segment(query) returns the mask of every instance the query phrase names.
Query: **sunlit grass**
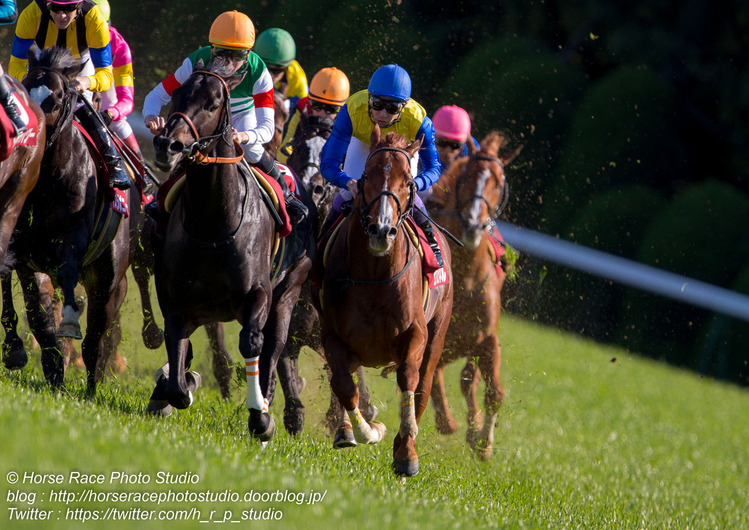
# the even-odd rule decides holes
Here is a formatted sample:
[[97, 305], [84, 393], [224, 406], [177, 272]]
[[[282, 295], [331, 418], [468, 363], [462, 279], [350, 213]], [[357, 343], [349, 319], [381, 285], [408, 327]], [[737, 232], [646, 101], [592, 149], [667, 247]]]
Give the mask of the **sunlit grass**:
[[[82, 372], [71, 368], [65, 391], [51, 392], [43, 381], [37, 353], [22, 372], [0, 372], [0, 428], [3, 432], [0, 477], [6, 509], [36, 507], [53, 511], [50, 523], [22, 523], [32, 527], [79, 527], [82, 523], [65, 520], [67, 507], [106, 510], [112, 503], [50, 503], [50, 485], [8, 485], [8, 471], [69, 474], [73, 471], [110, 476], [115, 471], [151, 476], [151, 484], [103, 484], [96, 491], [154, 491], [325, 492], [323, 501], [311, 505], [286, 502], [124, 503], [117, 508], [140, 507], [151, 511], [198, 508], [203, 518], [221, 519], [229, 510], [237, 520], [248, 509], [281, 511], [282, 520], [251, 524], [267, 528], [475, 528], [479, 527], [690, 528], [741, 528], [749, 526], [749, 459], [746, 391], [630, 355], [624, 352], [504, 315], [500, 327], [504, 355], [502, 375], [508, 397], [499, 414], [494, 456], [488, 463], [477, 460], [464, 442], [466, 408], [457, 383], [462, 364], [451, 365], [446, 374], [451, 407], [462, 426], [457, 435], [445, 437], [435, 431], [431, 406], [423, 418], [417, 443], [421, 467], [420, 475], [402, 482], [390, 472], [392, 440], [398, 426], [398, 398], [393, 377], [387, 380], [370, 370], [367, 377], [382, 420], [390, 428], [384, 443], [335, 452], [321, 424], [329, 396], [319, 357], [305, 349], [299, 363], [308, 384], [302, 396], [307, 407], [306, 431], [296, 440], [281, 427], [282, 396], [272, 407], [279, 429], [264, 452], [247, 434], [243, 384], [234, 380], [231, 401], [222, 400], [212, 377], [204, 332], [195, 333], [196, 366], [205, 380], [192, 407], [161, 420], [143, 414], [153, 385], [152, 372], [165, 361], [164, 347], [150, 353], [140, 342], [139, 304], [132, 288], [123, 312], [124, 339], [119, 351], [129, 359], [128, 371], [101, 384], [95, 398], [87, 397]], [[199, 476], [199, 484], [156, 485], [158, 471]], [[38, 492], [34, 505], [7, 501], [9, 491]], [[118, 522], [117, 526], [164, 528], [164, 521]], [[236, 352], [236, 327], [231, 325], [228, 334], [230, 351]], [[112, 528], [112, 523], [88, 521], [86, 527]], [[66, 490], [84, 492], [88, 486], [64, 484]], [[168, 522], [169, 527], [199, 526], [194, 522]]]

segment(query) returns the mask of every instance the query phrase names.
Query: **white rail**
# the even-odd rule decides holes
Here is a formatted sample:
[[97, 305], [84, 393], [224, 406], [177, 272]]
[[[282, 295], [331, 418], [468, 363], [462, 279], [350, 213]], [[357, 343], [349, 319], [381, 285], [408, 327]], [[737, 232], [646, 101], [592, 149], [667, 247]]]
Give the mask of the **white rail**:
[[673, 273], [550, 236], [542, 233], [498, 220], [497, 225], [505, 241], [520, 251], [539, 258], [640, 289], [744, 320], [749, 322], [749, 296]]

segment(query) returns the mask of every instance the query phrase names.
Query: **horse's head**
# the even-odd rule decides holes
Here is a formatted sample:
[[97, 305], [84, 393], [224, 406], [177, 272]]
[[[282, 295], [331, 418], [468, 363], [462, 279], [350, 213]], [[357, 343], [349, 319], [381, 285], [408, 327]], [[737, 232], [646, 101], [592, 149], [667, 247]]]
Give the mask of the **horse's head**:
[[409, 145], [405, 137], [391, 132], [381, 141], [379, 128], [376, 124], [371, 139], [370, 153], [363, 173], [359, 181], [359, 190], [354, 204], [366, 233], [369, 237], [369, 248], [373, 255], [378, 256], [386, 255], [391, 250], [398, 228], [413, 207], [416, 190], [416, 185], [411, 175], [411, 159], [421, 146], [421, 137]]
[[69, 83], [82, 72], [83, 65], [79, 60], [75, 59], [67, 48], [55, 46], [42, 51], [38, 58], [34, 52], [30, 50], [28, 54], [28, 73], [24, 78], [22, 83], [28, 92], [31, 99], [39, 105], [45, 114], [47, 126], [52, 126], [64, 115], [72, 117], [74, 93], [69, 90]]
[[196, 65], [192, 75], [178, 88], [173, 92], [170, 114], [167, 119], [164, 131], [154, 138], [155, 156], [155, 164], [164, 171], [170, 171], [180, 155], [193, 156], [199, 152], [206, 153], [214, 149], [220, 140], [233, 148], [232, 135], [232, 127], [229, 92], [244, 79], [245, 72], [234, 72], [230, 65], [220, 60], [214, 60], [204, 67], [200, 60]]
[[300, 121], [292, 145], [292, 152], [288, 159], [288, 164], [297, 174], [309, 193], [314, 195], [313, 180], [319, 172], [322, 148], [332, 131], [334, 120], [328, 117], [306, 116], [300, 113]]
[[461, 240], [468, 248], [476, 248], [484, 235], [491, 227], [508, 201], [509, 193], [504, 167], [519, 153], [519, 149], [509, 155], [500, 155], [499, 150], [506, 142], [505, 138], [494, 130], [488, 134], [481, 143], [480, 150], [467, 157], [457, 160], [449, 169], [446, 176], [448, 182], [453, 176], [455, 184], [455, 206], [462, 230]]

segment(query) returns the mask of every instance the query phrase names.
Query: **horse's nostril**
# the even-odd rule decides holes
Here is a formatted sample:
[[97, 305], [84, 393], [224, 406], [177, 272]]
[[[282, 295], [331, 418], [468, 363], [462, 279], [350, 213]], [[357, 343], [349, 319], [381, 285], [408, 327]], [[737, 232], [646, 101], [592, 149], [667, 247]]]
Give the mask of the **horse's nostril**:
[[313, 194], [320, 195], [322, 195], [324, 191], [324, 190], [323, 186], [319, 185], [315, 185], [313, 188]]
[[174, 154], [178, 154], [183, 152], [184, 148], [184, 144], [183, 143], [178, 141], [173, 141], [169, 147], [169, 151]]
[[376, 224], [372, 223], [367, 226], [367, 234], [372, 237], [374, 237], [378, 235], [379, 231], [378, 227]]
[[391, 226], [387, 232], [387, 237], [392, 238], [394, 238], [397, 234], [397, 228]]

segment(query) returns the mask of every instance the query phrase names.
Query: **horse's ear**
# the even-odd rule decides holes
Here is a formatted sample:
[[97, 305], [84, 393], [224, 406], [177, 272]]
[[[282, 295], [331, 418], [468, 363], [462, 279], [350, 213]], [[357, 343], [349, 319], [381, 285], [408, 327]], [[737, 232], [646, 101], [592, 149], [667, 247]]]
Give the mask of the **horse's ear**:
[[80, 75], [84, 67], [84, 63], [78, 62], [75, 66], [67, 67], [63, 68], [61, 73], [70, 81], [71, 81]]
[[415, 141], [406, 147], [405, 149], [409, 154], [412, 158], [415, 155], [420, 148], [424, 139], [424, 135], [422, 133], [422, 135], [418, 137]]
[[201, 70], [205, 70], [205, 61], [204, 63], [203, 59], [199, 59], [193, 68], [194, 71]]
[[518, 145], [518, 147], [511, 151], [506, 153], [503, 153], [500, 157], [504, 165], [509, 165], [520, 153], [524, 149], [524, 144]]
[[375, 123], [373, 130], [371, 134], [370, 143], [371, 141], [370, 150], [373, 150], [375, 147], [380, 141], [381, 136], [381, 132], [379, 126]]
[[475, 143], [474, 143], [473, 139], [469, 134], [469, 136], [466, 142], [468, 154], [470, 156], [474, 156], [478, 151], [478, 150]]

